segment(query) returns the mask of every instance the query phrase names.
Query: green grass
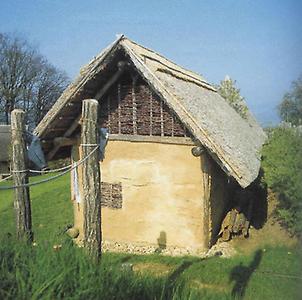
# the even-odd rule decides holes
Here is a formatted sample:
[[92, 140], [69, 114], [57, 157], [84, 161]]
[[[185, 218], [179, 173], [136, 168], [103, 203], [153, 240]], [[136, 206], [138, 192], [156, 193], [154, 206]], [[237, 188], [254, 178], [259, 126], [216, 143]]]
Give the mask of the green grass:
[[[34, 186], [30, 188], [30, 192], [32, 209], [32, 220], [35, 240], [46, 240], [50, 237], [54, 237], [68, 225], [73, 223], [73, 214], [70, 199], [70, 188], [69, 173], [59, 178], [40, 185]], [[0, 227], [1, 229], [0, 236], [8, 232], [15, 235], [15, 221], [13, 203], [13, 191], [9, 190], [0, 190]], [[41, 176], [37, 176], [30, 179], [31, 182], [52, 176], [53, 175], [45, 175]], [[13, 184], [12, 181], [1, 182], [0, 186], [9, 186]]]
[[[243, 289], [245, 299], [299, 299], [300, 287], [302, 283], [301, 253], [299, 249], [283, 247], [267, 247], [265, 251], [261, 249], [249, 255], [238, 255], [228, 259], [216, 257], [205, 259], [194, 257], [172, 257], [157, 255], [137, 255], [106, 253], [102, 255], [101, 264], [97, 264], [86, 255], [84, 250], [76, 247], [66, 237], [63, 232], [66, 225], [72, 223], [72, 207], [70, 203], [69, 184], [69, 177], [67, 175], [57, 180], [31, 188], [33, 223], [33, 229], [38, 246], [35, 247], [16, 242], [14, 236], [14, 218], [11, 192], [0, 191], [0, 299], [56, 299], [60, 298], [69, 299], [229, 299], [240, 298], [240, 289]], [[123, 270], [122, 263], [128, 263], [134, 265], [134, 272]], [[53, 250], [53, 243], [62, 243], [62, 249], [58, 251]], [[237, 286], [237, 293], [233, 292]], [[9, 231], [13, 236], [8, 236]]]

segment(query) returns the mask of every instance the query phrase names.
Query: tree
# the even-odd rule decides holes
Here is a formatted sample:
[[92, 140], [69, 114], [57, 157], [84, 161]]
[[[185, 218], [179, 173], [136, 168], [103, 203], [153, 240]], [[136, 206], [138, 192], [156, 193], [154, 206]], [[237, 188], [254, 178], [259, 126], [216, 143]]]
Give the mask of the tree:
[[67, 77], [64, 73], [60, 71], [46, 61], [44, 59], [41, 63], [41, 68], [34, 85], [31, 90], [31, 97], [29, 112], [32, 121], [37, 125], [65, 89], [67, 84]]
[[299, 76], [298, 80], [297, 80], [292, 83], [292, 87], [291, 91], [285, 94], [281, 103], [278, 107], [279, 113], [280, 116], [283, 121], [288, 122], [294, 125], [299, 126], [297, 125], [302, 125], [302, 75]]
[[28, 122], [33, 126], [37, 124], [45, 114], [50, 107], [66, 87], [68, 79], [65, 73], [57, 69], [53, 66], [33, 47], [24, 39], [0, 33], [0, 116], [7, 125], [10, 119], [10, 114], [14, 108], [21, 108], [27, 112]]
[[225, 79], [221, 81], [219, 86], [217, 86], [218, 93], [226, 100], [227, 100], [230, 105], [245, 119], [247, 118], [247, 112], [248, 110], [243, 97], [240, 94], [240, 89], [236, 88], [236, 83], [235, 79], [234, 82], [229, 76], [225, 76]]
[[302, 134], [297, 128], [283, 127], [278, 127], [270, 130], [268, 140], [264, 146], [262, 152], [262, 167], [264, 171], [264, 181], [271, 190], [277, 194], [278, 200], [277, 214], [290, 231], [297, 234], [302, 235], [302, 152]]

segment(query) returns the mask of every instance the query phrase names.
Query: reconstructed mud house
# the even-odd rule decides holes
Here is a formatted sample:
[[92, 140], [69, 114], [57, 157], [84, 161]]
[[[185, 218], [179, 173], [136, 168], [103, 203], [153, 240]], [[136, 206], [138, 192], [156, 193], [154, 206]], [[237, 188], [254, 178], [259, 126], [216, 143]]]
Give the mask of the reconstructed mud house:
[[[124, 36], [120, 37], [104, 50], [87, 65], [81, 69], [78, 78], [71, 84], [57, 101], [35, 130], [42, 140], [44, 149], [50, 159], [71, 156], [74, 162], [81, 158], [81, 150], [79, 138], [81, 106], [82, 100], [92, 98], [98, 100], [100, 105], [99, 126], [109, 131], [109, 139], [103, 160], [100, 164], [102, 181], [102, 231], [105, 248], [134, 249], [149, 252], [159, 247], [163, 249], [180, 249], [192, 253], [197, 253], [209, 247], [217, 235], [228, 204], [230, 186], [237, 185], [244, 188], [250, 185], [258, 175], [260, 164], [259, 152], [264, 140], [264, 134], [261, 128], [250, 114], [244, 119], [231, 107], [203, 77], [179, 66], [161, 55], [130, 40]], [[83, 217], [83, 206], [81, 200], [81, 167], [72, 176], [72, 195], [74, 206], [75, 227], [80, 230], [79, 241], [82, 237]]]

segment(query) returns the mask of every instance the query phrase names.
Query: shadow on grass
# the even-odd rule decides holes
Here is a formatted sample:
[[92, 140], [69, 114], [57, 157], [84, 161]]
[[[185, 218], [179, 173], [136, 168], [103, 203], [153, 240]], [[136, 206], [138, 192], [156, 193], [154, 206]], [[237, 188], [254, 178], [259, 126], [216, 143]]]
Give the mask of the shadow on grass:
[[262, 258], [262, 252], [261, 250], [257, 250], [251, 263], [247, 266], [243, 266], [242, 263], [241, 263], [233, 268], [230, 275], [230, 281], [234, 281], [235, 282], [234, 286], [232, 290], [232, 296], [234, 296], [236, 300], [237, 298], [241, 299], [243, 298], [250, 279], [254, 271], [256, 270], [260, 263]]
[[184, 261], [168, 276], [163, 292], [163, 299], [172, 299], [174, 294], [177, 294], [176, 289], [181, 290], [182, 290], [184, 286], [184, 282], [179, 282], [179, 278], [183, 272], [189, 268], [193, 263], [193, 261]]

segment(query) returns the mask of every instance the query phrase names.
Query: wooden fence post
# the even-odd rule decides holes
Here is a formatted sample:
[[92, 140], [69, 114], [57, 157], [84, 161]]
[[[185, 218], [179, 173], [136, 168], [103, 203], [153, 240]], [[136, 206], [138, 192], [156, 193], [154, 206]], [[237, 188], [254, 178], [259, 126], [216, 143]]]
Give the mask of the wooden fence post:
[[[89, 158], [84, 161], [82, 166], [83, 198], [84, 204], [83, 208], [84, 218], [84, 245], [88, 250], [91, 255], [99, 259], [101, 255], [101, 195], [100, 190], [101, 186], [100, 177], [99, 154], [98, 148], [94, 153], [89, 156]], [[87, 99], [83, 101], [82, 108], [82, 124], [81, 134], [82, 156], [84, 159], [94, 149], [99, 142], [98, 119], [98, 101], [93, 99]]]
[[[25, 135], [25, 114], [21, 109], [16, 109], [12, 111], [11, 116], [12, 160], [12, 166], [14, 185], [18, 186], [23, 185], [28, 183], [28, 163], [26, 146]], [[14, 205], [16, 217], [16, 222], [17, 238], [21, 240], [22, 239], [26, 239], [30, 242], [34, 241], [33, 240], [32, 226], [31, 213], [31, 207], [30, 198], [29, 187], [20, 187], [15, 189], [15, 194]]]

